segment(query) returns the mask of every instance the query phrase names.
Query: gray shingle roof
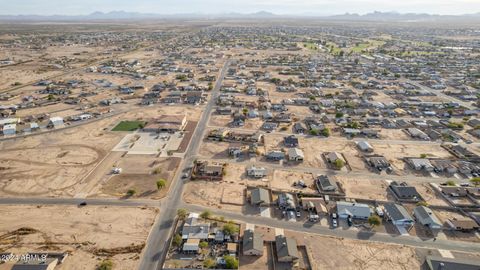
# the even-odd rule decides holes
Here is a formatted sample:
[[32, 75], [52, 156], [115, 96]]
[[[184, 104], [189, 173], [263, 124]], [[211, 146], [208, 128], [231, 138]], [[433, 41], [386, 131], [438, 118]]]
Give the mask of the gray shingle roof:
[[251, 191], [251, 202], [254, 204], [266, 203], [270, 203], [270, 197], [268, 191], [268, 190], [261, 188], [256, 188]]
[[442, 226], [442, 224], [440, 221], [434, 214], [430, 209], [424, 206], [418, 206], [414, 208], [414, 214], [418, 222], [419, 222], [423, 225], [436, 226]]
[[391, 219], [395, 221], [402, 220], [413, 220], [412, 218], [406, 209], [402, 206], [398, 204], [392, 203], [388, 203], [384, 205], [385, 212], [386, 211], [387, 212]]
[[255, 250], [262, 252], [263, 250], [263, 239], [261, 235], [255, 233], [254, 231], [250, 230], [246, 230], [244, 231], [243, 242], [243, 249], [244, 251]]
[[281, 235], [277, 235], [275, 239], [276, 249], [278, 258], [287, 257], [299, 258], [298, 253], [297, 245], [296, 241], [292, 238], [286, 238], [285, 236]]

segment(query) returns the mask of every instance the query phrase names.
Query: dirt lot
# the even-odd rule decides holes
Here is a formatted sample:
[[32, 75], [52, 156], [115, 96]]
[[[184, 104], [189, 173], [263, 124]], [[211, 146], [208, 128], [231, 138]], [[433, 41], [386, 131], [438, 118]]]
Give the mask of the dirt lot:
[[338, 269], [353, 270], [362, 269], [367, 270], [388, 269], [393, 270], [416, 269], [420, 269], [420, 264], [419, 259], [415, 253], [415, 249], [410, 247], [369, 242], [346, 239], [308, 235], [304, 237], [307, 248], [313, 259], [312, 265], [312, 269]]
[[47, 136], [33, 136], [20, 139], [0, 142], [0, 147], [2, 154], [0, 161], [0, 192], [6, 195], [51, 195], [55, 196], [66, 195], [74, 196], [77, 185], [84, 177], [107, 153], [120, 139], [119, 134], [104, 132], [101, 127], [109, 124], [109, 120], [103, 120], [96, 123], [88, 124], [84, 126], [51, 133]]
[[415, 187], [417, 191], [425, 200], [429, 205], [442, 206], [449, 206], [448, 202], [442, 198], [442, 196], [437, 194], [433, 188], [427, 183], [418, 183], [410, 181], [409, 184]]
[[325, 152], [337, 152], [343, 154], [346, 159], [352, 170], [365, 170], [365, 164], [361, 158], [361, 156], [356, 148], [355, 143], [346, 141], [344, 139], [328, 138], [328, 140], [321, 139], [314, 137], [300, 137], [299, 142], [300, 148], [304, 149], [305, 159], [303, 165], [306, 166], [318, 168], [327, 168], [326, 164], [322, 158], [321, 154]]
[[[74, 269], [93, 269], [102, 260], [110, 256], [115, 265], [115, 269], [136, 269], [145, 242], [158, 210], [147, 208], [120, 208], [97, 206], [88, 206], [81, 208], [73, 206], [3, 206], [0, 211], [2, 218], [0, 225], [0, 252], [9, 251], [19, 255], [28, 252], [66, 252], [71, 253], [62, 265], [56, 268], [61, 270]], [[23, 228], [25, 234], [20, 235], [18, 230]], [[55, 220], [55, 226], [52, 226], [51, 220]]]
[[385, 201], [394, 199], [394, 197], [389, 193], [387, 191], [388, 184], [384, 181], [381, 180], [365, 179], [354, 178], [346, 176], [340, 176], [336, 176], [336, 177], [342, 185], [345, 191], [347, 197], [353, 198], [364, 199]]
[[246, 145], [238, 143], [217, 142], [207, 141], [209, 140], [204, 140], [201, 145], [200, 148], [199, 153], [202, 157], [212, 159], [228, 159], [229, 157], [228, 152], [228, 148], [231, 147], [247, 147]]
[[380, 134], [380, 138], [384, 139], [385, 140], [412, 140], [412, 138], [405, 133], [405, 132], [400, 129], [381, 129]]
[[[311, 193], [315, 194], [316, 190], [314, 184], [314, 176], [310, 173], [305, 173], [289, 171], [279, 170], [274, 171], [273, 179], [269, 185], [272, 189], [279, 191], [279, 190], [284, 191], [290, 191], [294, 190], [296, 191], [300, 190], [304, 193]], [[302, 180], [309, 187], [302, 189], [298, 189], [292, 185], [295, 182], [299, 182], [297, 181]]]
[[215, 207], [219, 209], [224, 209], [230, 211], [239, 212], [252, 215], [259, 214], [258, 209], [254, 208], [247, 202], [245, 197], [246, 187], [244, 183], [237, 183], [233, 184], [228, 182], [193, 181], [186, 184], [183, 196], [184, 202], [187, 203], [211, 207]]
[[[116, 166], [122, 168], [122, 174], [111, 177], [101, 188], [101, 195], [122, 197], [126, 195], [127, 191], [131, 189], [137, 193], [132, 197], [137, 197], [157, 199], [165, 196], [174, 177], [177, 168], [180, 163], [180, 158], [156, 158], [155, 156], [147, 155], [127, 155], [117, 162]], [[156, 182], [161, 179], [167, 180], [167, 186], [159, 190], [157, 189]]]

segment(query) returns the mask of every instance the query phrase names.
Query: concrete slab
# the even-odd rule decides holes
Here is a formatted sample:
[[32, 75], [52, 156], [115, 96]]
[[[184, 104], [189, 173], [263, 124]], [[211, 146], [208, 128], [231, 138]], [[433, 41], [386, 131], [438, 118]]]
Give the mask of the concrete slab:
[[169, 134], [171, 133], [159, 133], [136, 132], [131, 134], [127, 134], [113, 149], [112, 151], [119, 151], [128, 152], [128, 154], [141, 154], [141, 155], [158, 154], [160, 151], [160, 157], [168, 157], [168, 152], [177, 150], [184, 136], [179, 133]]
[[448, 250], [444, 250], [440, 249], [438, 250], [441, 256], [445, 258], [449, 258], [453, 259], [454, 257], [454, 255]]
[[262, 217], [266, 217], [271, 218], [271, 212], [269, 207], [260, 207], [260, 214]]

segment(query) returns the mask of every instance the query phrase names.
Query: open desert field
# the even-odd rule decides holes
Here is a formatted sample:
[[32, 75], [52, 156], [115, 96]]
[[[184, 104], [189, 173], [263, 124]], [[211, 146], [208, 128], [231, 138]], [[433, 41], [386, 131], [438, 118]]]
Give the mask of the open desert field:
[[121, 139], [121, 135], [103, 131], [101, 127], [109, 125], [113, 120], [109, 119], [70, 129], [50, 133], [48, 138], [41, 136], [32, 136], [19, 139], [0, 142], [0, 147], [2, 154], [0, 161], [0, 187], [1, 193], [8, 196], [13, 195], [30, 196], [28, 195], [73, 196], [79, 184], [83, 179], [104, 157], [113, 146]]
[[85, 182], [93, 177], [89, 173], [105, 160], [104, 159], [113, 147], [125, 136], [125, 132], [114, 132], [108, 131], [122, 120], [150, 119], [161, 114], [189, 114], [189, 120], [198, 118], [199, 113], [195, 113], [200, 108], [172, 107], [167, 108], [150, 108], [139, 110], [135, 110], [106, 119], [76, 127], [61, 130], [49, 133], [48, 139], [42, 136], [31, 136], [19, 139], [0, 141], [0, 148], [3, 154], [0, 158], [0, 193], [9, 196], [37, 196], [41, 195], [58, 196], [74, 196], [79, 193], [89, 193], [103, 176], [111, 170], [111, 166], [118, 160], [110, 160], [112, 163], [106, 172], [99, 177], [95, 178], [93, 185]]
[[[93, 269], [103, 260], [108, 258], [113, 261], [116, 269], [132, 269], [136, 268], [148, 235], [157, 213], [156, 209], [144, 208], [124, 207], [120, 208], [100, 206], [88, 206], [84, 207], [70, 206], [3, 206], [0, 211], [2, 218], [0, 225], [0, 252], [8, 251], [17, 254], [28, 252], [67, 252], [71, 255], [57, 268], [63, 270], [88, 270]], [[56, 225], [52, 226], [51, 220], [55, 220]]]

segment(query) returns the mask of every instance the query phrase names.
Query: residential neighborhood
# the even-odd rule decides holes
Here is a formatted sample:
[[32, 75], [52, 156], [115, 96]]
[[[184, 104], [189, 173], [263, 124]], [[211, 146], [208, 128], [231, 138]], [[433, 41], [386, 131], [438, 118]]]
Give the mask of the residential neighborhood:
[[433, 16], [423, 20], [401, 18], [414, 15], [377, 12], [372, 15], [347, 14], [329, 17], [286, 16], [261, 12], [252, 14], [188, 15], [159, 18], [152, 14], [131, 14], [115, 21], [99, 13], [92, 20], [80, 21], [74, 16], [67, 20], [7, 20], [0, 27], [0, 270], [21, 269], [65, 270], [70, 269], [268, 269], [400, 269], [480, 269], [480, 33], [475, 16]]

